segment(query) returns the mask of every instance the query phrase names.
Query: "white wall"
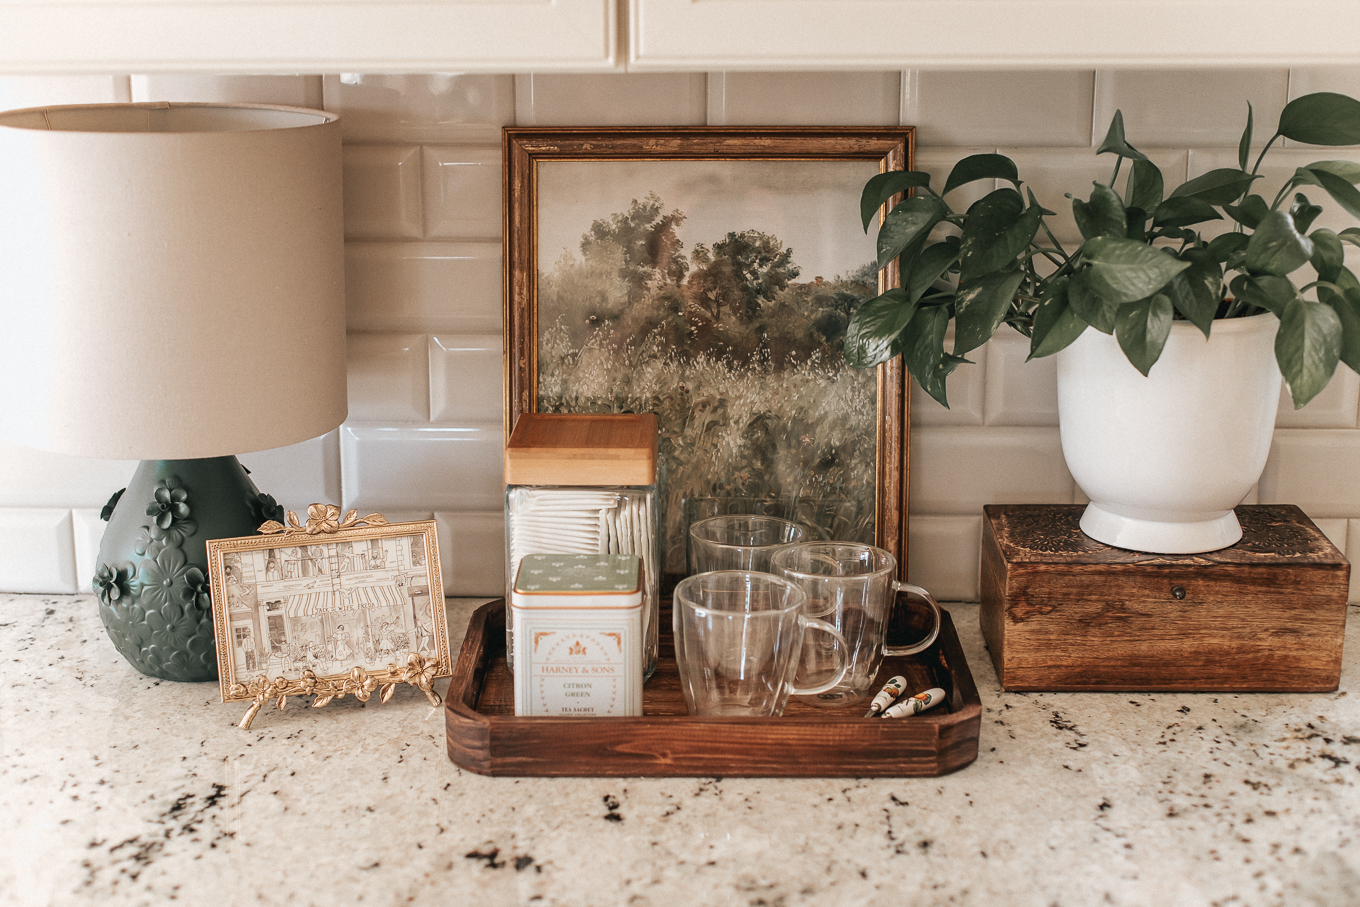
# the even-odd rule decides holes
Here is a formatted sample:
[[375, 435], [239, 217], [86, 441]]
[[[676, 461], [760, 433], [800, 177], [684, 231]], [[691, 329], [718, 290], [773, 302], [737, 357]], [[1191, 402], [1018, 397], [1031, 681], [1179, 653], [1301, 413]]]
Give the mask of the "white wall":
[[[400, 518], [438, 518], [449, 594], [499, 594], [502, 588], [500, 191], [499, 132], [502, 125], [793, 125], [918, 125], [918, 167], [942, 177], [966, 153], [997, 150], [1012, 156], [1048, 207], [1064, 208], [1063, 192], [1084, 193], [1109, 167], [1092, 153], [1115, 109], [1122, 109], [1131, 141], [1157, 160], [1170, 183], [1232, 161], [1249, 99], [1255, 107], [1258, 134], [1271, 126], [1287, 98], [1318, 89], [1360, 95], [1360, 68], [1244, 71], [743, 73], [612, 75], [206, 76], [0, 77], [0, 109], [40, 104], [132, 100], [231, 100], [321, 106], [342, 114], [345, 131], [350, 420], [335, 433], [294, 447], [242, 457], [261, 487], [293, 510], [323, 499]], [[995, 339], [951, 379], [949, 412], [916, 391], [911, 442], [910, 577], [947, 599], [976, 599], [982, 504], [1083, 501], [1060, 456], [1052, 359], [1025, 364], [1026, 342], [1009, 332]], [[54, 592], [86, 590], [101, 529], [97, 511], [132, 472], [129, 462], [69, 459], [0, 444], [0, 590]], [[1360, 378], [1343, 368], [1327, 390], [1301, 412], [1283, 405], [1269, 464], [1253, 501], [1298, 503], [1353, 560], [1360, 552]], [[1312, 159], [1360, 154], [1282, 149], [1273, 177]]]

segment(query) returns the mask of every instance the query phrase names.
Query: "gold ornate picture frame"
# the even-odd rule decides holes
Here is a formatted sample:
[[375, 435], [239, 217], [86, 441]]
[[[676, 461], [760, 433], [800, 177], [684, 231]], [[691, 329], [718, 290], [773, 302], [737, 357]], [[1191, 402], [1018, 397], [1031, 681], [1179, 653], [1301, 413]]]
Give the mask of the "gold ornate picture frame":
[[436, 706], [441, 700], [431, 687], [435, 679], [453, 674], [435, 521], [389, 523], [377, 513], [360, 518], [355, 510], [344, 515], [333, 505], [313, 504], [304, 523], [289, 511], [288, 525], [266, 522], [257, 536], [208, 541], [207, 547], [222, 702], [253, 701], [240, 726], [247, 729], [261, 707], [272, 700], [282, 709], [290, 696], [313, 695], [313, 708], [350, 695], [363, 702], [377, 694], [380, 702], [388, 701], [399, 684], [415, 685]]
[[509, 127], [503, 130], [506, 286], [505, 431], [525, 412], [657, 412], [660, 425], [663, 587], [685, 574], [688, 523], [722, 512], [760, 512], [795, 519], [823, 537], [876, 543], [907, 564], [907, 455], [910, 395], [900, 356], [867, 373], [845, 367], [839, 344], [854, 306], [900, 283], [896, 262], [879, 272], [873, 243], [859, 224], [861, 186], [874, 173], [912, 167], [914, 134], [910, 127], [685, 127], [561, 128]]

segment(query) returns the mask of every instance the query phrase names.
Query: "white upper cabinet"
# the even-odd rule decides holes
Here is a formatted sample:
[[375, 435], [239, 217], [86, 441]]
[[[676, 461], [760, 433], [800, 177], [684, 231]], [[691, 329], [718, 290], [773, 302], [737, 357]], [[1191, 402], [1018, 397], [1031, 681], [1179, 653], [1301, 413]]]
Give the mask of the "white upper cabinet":
[[265, 72], [483, 72], [609, 70], [618, 66], [616, 0], [261, 0], [0, 0], [0, 71], [13, 73], [154, 71]]
[[796, 70], [807, 69], [1212, 67], [1354, 64], [1360, 61], [1360, 0], [0, 0], [0, 73], [153, 72], [495, 72]]
[[1170, 66], [1253, 66], [1360, 62], [1360, 3], [1355, 0], [629, 0], [629, 70], [666, 69], [968, 68]]

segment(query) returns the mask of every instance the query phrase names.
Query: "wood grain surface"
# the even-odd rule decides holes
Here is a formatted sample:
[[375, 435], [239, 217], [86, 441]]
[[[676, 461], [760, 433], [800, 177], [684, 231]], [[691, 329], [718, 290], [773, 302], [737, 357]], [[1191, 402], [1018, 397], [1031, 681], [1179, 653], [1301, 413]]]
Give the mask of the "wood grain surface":
[[1249, 691], [1331, 691], [1339, 682], [1350, 564], [1300, 509], [1291, 505], [1245, 505], [1236, 509], [1245, 535], [1236, 546], [1205, 554], [1168, 556], [1129, 551], [1098, 543], [1079, 532], [1082, 505], [987, 505], [984, 526], [980, 625], [1004, 690]]
[[783, 718], [703, 718], [687, 716], [676, 667], [668, 607], [662, 614], [660, 659], [657, 673], [645, 684], [643, 717], [578, 718], [514, 717], [513, 678], [504, 661], [504, 602], [497, 600], [478, 609], [473, 616], [445, 700], [448, 754], [461, 767], [487, 775], [556, 776], [690, 776], [849, 777], [938, 775], [954, 771], [976, 760], [980, 726], [981, 702], [947, 610], [937, 645], [915, 657], [885, 659], [878, 682], [902, 673], [913, 691], [938, 686], [947, 691], [946, 703], [922, 715], [901, 719], [863, 719], [864, 704], [834, 711], [791, 701]]

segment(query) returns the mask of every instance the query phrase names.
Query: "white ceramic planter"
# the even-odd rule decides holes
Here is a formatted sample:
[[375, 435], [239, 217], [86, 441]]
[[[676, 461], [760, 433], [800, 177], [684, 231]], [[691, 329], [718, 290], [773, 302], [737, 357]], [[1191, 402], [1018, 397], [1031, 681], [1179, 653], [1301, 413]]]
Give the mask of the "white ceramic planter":
[[1146, 552], [1183, 554], [1216, 550], [1238, 542], [1242, 532], [1233, 511], [1259, 479], [1269, 452], [1282, 379], [1272, 352], [1278, 321], [1271, 313], [1248, 318], [1214, 321], [1211, 341], [1189, 322], [1175, 322], [1163, 353], [1146, 378], [1127, 361], [1115, 338], [1091, 329], [1057, 356], [1059, 412], [1064, 457], [1078, 485], [1091, 501], [1081, 519], [1081, 529], [1090, 537], [1113, 546]]

